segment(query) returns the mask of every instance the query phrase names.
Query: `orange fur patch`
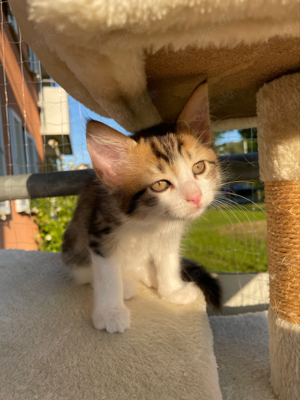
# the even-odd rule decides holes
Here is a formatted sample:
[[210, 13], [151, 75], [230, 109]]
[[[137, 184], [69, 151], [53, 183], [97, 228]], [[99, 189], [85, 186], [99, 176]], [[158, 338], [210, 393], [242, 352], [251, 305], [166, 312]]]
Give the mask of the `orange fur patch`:
[[[218, 159], [213, 149], [200, 143], [197, 139], [190, 134], [186, 133], [170, 134], [161, 137], [152, 137], [149, 139], [142, 138], [134, 148], [129, 153], [128, 161], [124, 167], [122, 173], [122, 185], [127, 192], [133, 194], [159, 180], [170, 180], [173, 175], [177, 176], [179, 172], [178, 167], [176, 162], [180, 157], [184, 159], [186, 163], [192, 167], [194, 163], [204, 160], [215, 162], [217, 163]], [[159, 154], [165, 156], [169, 159], [169, 163], [163, 157], [159, 157], [153, 150], [152, 145]], [[165, 151], [169, 148], [169, 152]]]

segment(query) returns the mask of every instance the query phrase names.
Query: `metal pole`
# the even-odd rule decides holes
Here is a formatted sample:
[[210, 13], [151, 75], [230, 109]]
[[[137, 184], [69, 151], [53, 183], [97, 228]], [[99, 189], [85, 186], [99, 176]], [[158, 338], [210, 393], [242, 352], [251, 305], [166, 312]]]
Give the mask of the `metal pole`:
[[[95, 176], [94, 170], [90, 169], [80, 170], [56, 172], [28, 174], [20, 175], [12, 175], [0, 177], [0, 201], [20, 199], [51, 197], [74, 195], [79, 194], [87, 180], [91, 177]], [[225, 177], [228, 182], [237, 181], [252, 181], [259, 180], [258, 163], [258, 153], [249, 153], [247, 154], [240, 154], [236, 155], [220, 156], [219, 159], [225, 172]]]

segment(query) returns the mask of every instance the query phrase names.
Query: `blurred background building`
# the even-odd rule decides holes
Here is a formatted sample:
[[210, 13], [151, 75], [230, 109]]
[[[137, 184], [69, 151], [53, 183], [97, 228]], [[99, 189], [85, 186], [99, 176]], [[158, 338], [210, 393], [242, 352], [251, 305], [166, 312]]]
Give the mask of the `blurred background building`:
[[[58, 170], [61, 160], [61, 154], [72, 154], [72, 148], [70, 138], [70, 131], [68, 97], [66, 92], [55, 84], [40, 64], [32, 49], [21, 39], [17, 24], [7, 2], [2, 2], [2, 24], [3, 28], [0, 32], [0, 93], [0, 176], [33, 173]], [[38, 231], [37, 225], [33, 224], [30, 215], [30, 200], [23, 199], [10, 201], [0, 202], [0, 248], [21, 248], [26, 250], [37, 249], [37, 244], [35, 238]]]

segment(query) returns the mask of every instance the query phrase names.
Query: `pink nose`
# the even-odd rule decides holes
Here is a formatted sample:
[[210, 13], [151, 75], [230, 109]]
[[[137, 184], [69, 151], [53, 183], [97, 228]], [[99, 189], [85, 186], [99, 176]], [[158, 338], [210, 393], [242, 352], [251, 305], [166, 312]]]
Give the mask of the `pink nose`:
[[199, 192], [196, 192], [188, 196], [187, 195], [186, 201], [188, 202], [192, 202], [197, 205], [198, 208], [199, 206], [199, 205], [201, 198], [202, 194], [199, 190]]

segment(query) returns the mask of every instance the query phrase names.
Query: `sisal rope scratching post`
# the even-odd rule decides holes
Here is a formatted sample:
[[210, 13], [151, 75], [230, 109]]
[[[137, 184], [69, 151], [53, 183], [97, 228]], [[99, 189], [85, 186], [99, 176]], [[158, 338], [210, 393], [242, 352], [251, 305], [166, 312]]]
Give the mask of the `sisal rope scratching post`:
[[271, 375], [271, 381], [275, 394], [282, 400], [300, 400], [300, 394], [300, 73], [284, 76], [264, 85], [257, 94], [258, 135], [258, 141], [260, 172], [261, 179], [265, 182], [265, 197], [268, 231], [268, 257], [270, 281], [270, 300], [269, 319]]

